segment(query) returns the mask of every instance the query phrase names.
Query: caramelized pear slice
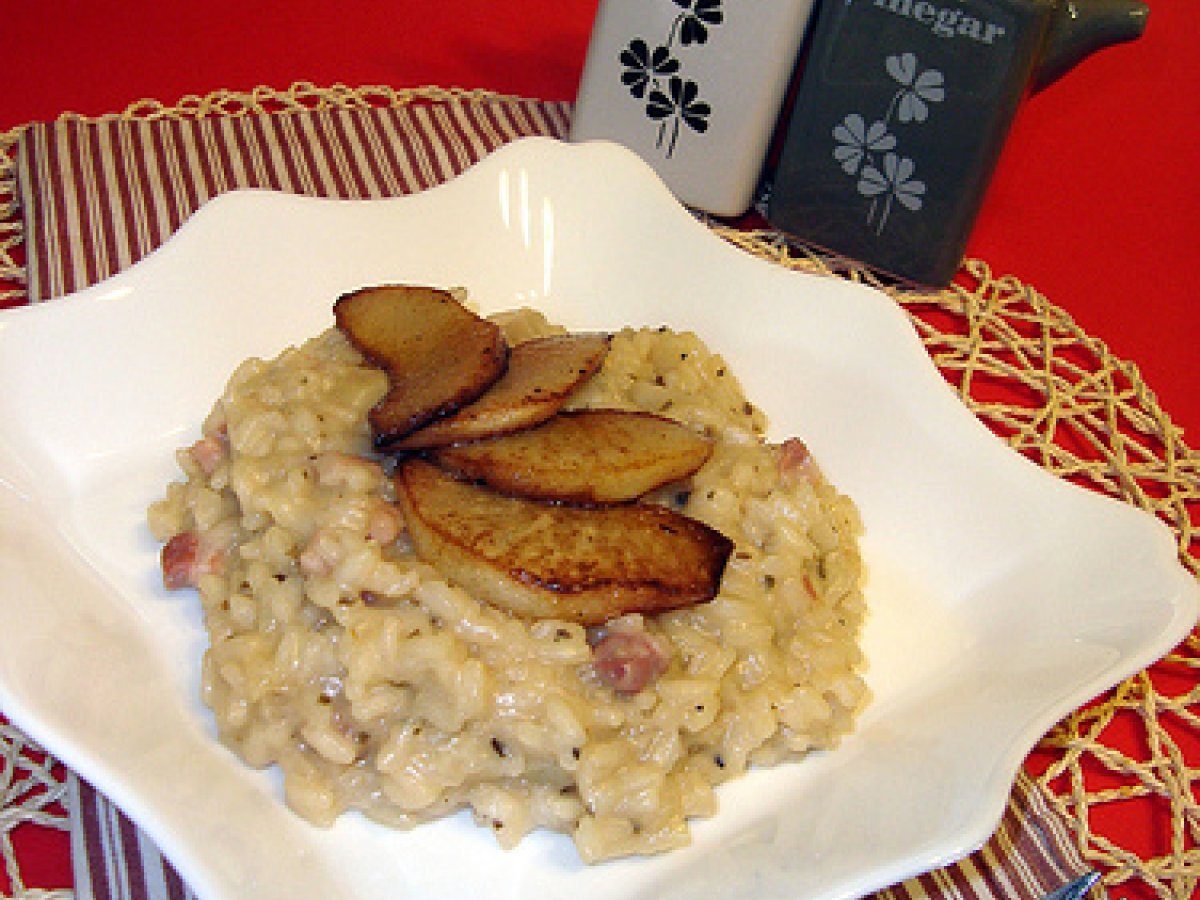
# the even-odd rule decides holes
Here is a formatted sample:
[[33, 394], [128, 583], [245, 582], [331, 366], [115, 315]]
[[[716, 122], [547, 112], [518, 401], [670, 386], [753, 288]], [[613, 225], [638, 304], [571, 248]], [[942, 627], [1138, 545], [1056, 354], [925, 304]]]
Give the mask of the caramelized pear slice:
[[505, 374], [476, 401], [415, 431], [393, 444], [388, 449], [423, 449], [485, 438], [534, 426], [554, 416], [575, 390], [600, 368], [608, 352], [609, 335], [595, 333], [579, 333], [540, 338], [513, 345]]
[[593, 508], [565, 506], [505, 496], [478, 485], [461, 482], [443, 470], [418, 458], [401, 463], [394, 478], [397, 496], [416, 554], [480, 600], [524, 618], [555, 618], [593, 626], [630, 612], [655, 613], [708, 601], [717, 593], [732, 544], [725, 536], [703, 524], [664, 507], [638, 504]]
[[367, 359], [387, 372], [390, 391], [368, 414], [377, 445], [386, 447], [415, 429], [476, 399], [501, 377], [507, 364], [508, 349], [498, 326], [470, 312], [447, 291], [424, 287], [390, 285], [364, 288], [339, 297], [333, 308], [337, 326]]
[[710, 441], [681, 423], [646, 412], [605, 409], [583, 409], [564, 412], [535, 428], [474, 443], [438, 449], [433, 456], [440, 465], [464, 477], [482, 481], [503, 492], [525, 497], [585, 504], [609, 504], [635, 499], [654, 489], [690, 475], [706, 462], [713, 450]]

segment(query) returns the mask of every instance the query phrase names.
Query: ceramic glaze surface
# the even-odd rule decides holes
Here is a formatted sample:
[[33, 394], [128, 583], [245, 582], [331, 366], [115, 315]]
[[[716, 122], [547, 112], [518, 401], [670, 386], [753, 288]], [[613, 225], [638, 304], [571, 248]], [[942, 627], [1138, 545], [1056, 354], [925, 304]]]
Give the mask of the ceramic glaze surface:
[[683, 203], [717, 214], [738, 215], [750, 206], [764, 163], [768, 146], [805, 31], [813, 0], [691, 0], [603, 0], [598, 9], [572, 122], [571, 140], [609, 139], [641, 155]]
[[774, 226], [830, 250], [919, 283], [945, 286], [956, 271], [1020, 102], [1034, 84], [1059, 75], [1089, 51], [1139, 34], [1144, 24], [1144, 5], [1132, 0], [1071, 4], [1069, 11], [1048, 0], [849, 0], [822, 5], [775, 175], [767, 217]]
[[[1146, 514], [1057, 480], [1001, 444], [965, 409], [933, 366], [907, 320], [888, 297], [861, 285], [785, 271], [723, 243], [692, 218], [637, 156], [611, 144], [572, 145], [534, 138], [504, 147], [454, 182], [411, 197], [382, 201], [327, 201], [258, 192], [229, 193], [206, 206], [168, 244], [130, 270], [77, 295], [0, 315], [0, 562], [0, 707], [20, 727], [117, 802], [153, 837], [201, 896], [213, 900], [501, 896], [513, 898], [855, 897], [956, 858], [983, 842], [1000, 818], [1014, 774], [1034, 742], [1062, 715], [1161, 656], [1186, 635], [1197, 615], [1197, 584], [1177, 562], [1171, 533]], [[248, 356], [270, 357], [332, 325], [332, 299], [362, 285], [395, 281], [466, 287], [485, 313], [527, 304], [578, 330], [661, 325], [693, 330], [723, 355], [772, 422], [772, 439], [802, 436], [832, 481], [854, 498], [864, 516], [869, 622], [862, 637], [873, 698], [857, 730], [838, 750], [745, 777], [720, 789], [719, 815], [696, 826], [693, 846], [666, 856], [585, 867], [566, 837], [536, 832], [509, 854], [461, 814], [409, 832], [391, 831], [351, 815], [320, 831], [286, 811], [274, 775], [249, 770], [218, 744], [197, 692], [204, 635], [194, 595], [164, 592], [145, 510], [175, 473], [174, 449], [191, 442], [233, 368]]]

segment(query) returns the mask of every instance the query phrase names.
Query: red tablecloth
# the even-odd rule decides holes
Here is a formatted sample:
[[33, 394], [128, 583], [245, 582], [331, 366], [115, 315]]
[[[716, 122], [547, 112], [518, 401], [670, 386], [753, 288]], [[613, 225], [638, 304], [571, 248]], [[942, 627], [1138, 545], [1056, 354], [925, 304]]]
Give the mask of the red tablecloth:
[[[1140, 41], [1104, 51], [1024, 105], [967, 252], [1038, 288], [1120, 356], [1137, 363], [1162, 405], [1196, 445], [1200, 438], [1200, 378], [1193, 366], [1190, 266], [1193, 254], [1192, 220], [1200, 210], [1200, 128], [1200, 56], [1188, 46], [1200, 20], [1200, 8], [1186, 0], [1153, 0], [1148, 32]], [[0, 71], [0, 130], [70, 110], [91, 115], [114, 111], [143, 96], [172, 102], [184, 94], [268, 84], [280, 87], [300, 78], [320, 84], [458, 85], [553, 99], [573, 98], [597, 0], [510, 0], [502, 4], [481, 1], [318, 4], [303, 0], [272, 8], [220, 0], [184, 5], [129, 0], [122, 5], [17, 4], [4, 10], [8, 55]], [[68, 884], [65, 842], [43, 834], [33, 865], [24, 870], [34, 884]]]
[[[1039, 289], [1121, 357], [1136, 362], [1165, 409], [1196, 444], [1200, 430], [1200, 369], [1193, 364], [1195, 309], [1191, 276], [1200, 206], [1200, 56], [1192, 46], [1200, 30], [1200, 6], [1191, 0], [1148, 0], [1152, 11], [1142, 39], [1099, 52], [1049, 89], [1030, 98], [1018, 118], [967, 252]], [[129, 0], [118, 3], [13, 3], [4, 5], [5, 58], [0, 66], [0, 129], [70, 110], [88, 114], [110, 113], [143, 96], [171, 102], [184, 94], [293, 82], [481, 87], [546, 99], [573, 99], [598, 0], [485, 0], [316, 3], [252, 4], [223, 0], [185, 5]]]

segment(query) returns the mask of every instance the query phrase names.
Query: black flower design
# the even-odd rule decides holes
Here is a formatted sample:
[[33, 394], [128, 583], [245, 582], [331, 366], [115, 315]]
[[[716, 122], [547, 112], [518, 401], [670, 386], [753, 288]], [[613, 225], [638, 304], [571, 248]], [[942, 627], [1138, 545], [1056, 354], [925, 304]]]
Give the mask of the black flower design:
[[711, 112], [710, 104], [699, 99], [699, 89], [696, 83], [674, 75], [669, 79], [666, 92], [659, 89], [651, 90], [645, 110], [649, 118], [661, 122], [657, 146], [661, 146], [668, 127], [670, 131], [670, 139], [667, 149], [667, 157], [673, 154], [681, 121], [697, 133], [704, 133], [708, 127], [707, 119]]
[[671, 77], [668, 83], [667, 94], [657, 89], [651, 92], [647, 106], [647, 113], [652, 119], [661, 120], [673, 114], [678, 114], [693, 130], [702, 133], [707, 129], [707, 116], [712, 112], [709, 104], [698, 99], [699, 89], [695, 82], [677, 77]]
[[679, 71], [679, 62], [671, 56], [668, 47], [658, 46], [651, 52], [646, 42], [635, 38], [619, 56], [619, 60], [625, 68], [621, 75], [621, 82], [627, 86], [633, 96], [640, 99], [645, 97], [647, 89], [653, 79], [659, 76], [669, 76]]
[[708, 35], [708, 27], [720, 25], [723, 21], [723, 13], [721, 7], [721, 0], [674, 0], [675, 4], [688, 11], [678, 19], [680, 43], [684, 46], [706, 43]]
[[709, 39], [709, 29], [723, 23], [722, 0], [670, 0], [683, 10], [673, 16], [669, 30], [663, 43], [653, 46], [643, 38], [633, 38], [617, 57], [623, 68], [620, 75], [621, 82], [635, 98], [646, 101], [645, 110], [647, 117], [658, 124], [656, 145], [668, 159], [673, 156], [682, 122], [695, 132], [702, 134], [707, 131], [712, 110], [709, 104], [700, 98], [700, 89], [695, 81], [684, 78], [681, 73], [681, 64], [674, 54], [675, 47], [704, 44]]

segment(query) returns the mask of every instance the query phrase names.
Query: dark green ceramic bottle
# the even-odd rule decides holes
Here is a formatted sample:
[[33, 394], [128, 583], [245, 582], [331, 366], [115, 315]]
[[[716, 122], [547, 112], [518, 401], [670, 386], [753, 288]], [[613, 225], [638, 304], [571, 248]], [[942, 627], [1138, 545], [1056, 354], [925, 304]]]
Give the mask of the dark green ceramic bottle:
[[1142, 34], [1148, 8], [1139, 0], [1082, 0], [1078, 3], [1049, 0], [823, 0], [772, 186], [767, 215], [772, 225], [806, 241], [907, 280], [939, 286], [949, 283], [960, 264], [966, 243], [1020, 100], [1031, 90], [1044, 86], [1095, 49]]

